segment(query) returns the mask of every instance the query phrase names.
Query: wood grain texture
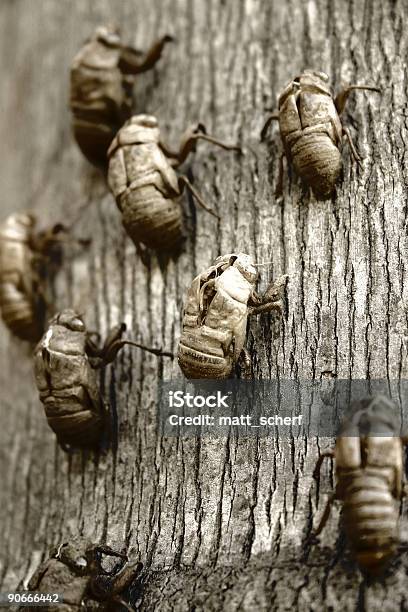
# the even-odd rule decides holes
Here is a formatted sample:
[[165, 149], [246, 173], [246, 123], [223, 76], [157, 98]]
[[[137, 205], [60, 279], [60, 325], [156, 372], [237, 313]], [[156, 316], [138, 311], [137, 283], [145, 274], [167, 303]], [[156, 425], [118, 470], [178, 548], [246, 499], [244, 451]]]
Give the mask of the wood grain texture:
[[[407, 0], [286, 0], [35, 0], [3, 0], [0, 6], [0, 38], [1, 112], [0, 118], [2, 215], [32, 207], [45, 223], [73, 218], [80, 205], [89, 198], [94, 202], [81, 219], [77, 233], [94, 238], [90, 249], [69, 259], [54, 286], [57, 309], [74, 306], [84, 311], [88, 326], [103, 332], [122, 319], [128, 324], [130, 338], [176, 350], [180, 329], [182, 299], [192, 279], [219, 254], [239, 249], [274, 265], [263, 269], [262, 291], [271, 277], [289, 273], [287, 320], [282, 324], [266, 316], [251, 320], [248, 340], [255, 376], [265, 378], [407, 378], [407, 265], [407, 65]], [[332, 487], [332, 474], [323, 470], [320, 490], [311, 476], [317, 456], [333, 441], [300, 438], [191, 440], [160, 439], [156, 428], [155, 401], [158, 379], [181, 376], [176, 364], [128, 349], [106, 370], [101, 382], [117, 419], [118, 449], [103, 456], [77, 454], [67, 457], [57, 446], [34, 390], [30, 350], [1, 327], [0, 364], [1, 397], [0, 468], [2, 472], [0, 530], [2, 537], [0, 573], [3, 591], [26, 580], [51, 547], [75, 532], [122, 547], [123, 542], [145, 564], [141, 607], [146, 610], [407, 610], [407, 558], [402, 552], [385, 580], [368, 585], [351, 561], [337, 528], [339, 513], [336, 508], [319, 546], [304, 545]], [[222, 217], [221, 223], [184, 198], [188, 235], [181, 257], [167, 261], [153, 254], [145, 267], [121, 228], [119, 214], [101, 176], [81, 156], [71, 136], [68, 103], [68, 68], [74, 54], [96, 24], [113, 19], [123, 26], [124, 37], [141, 49], [166, 31], [178, 38], [152, 73], [139, 76], [135, 89], [136, 110], [157, 114], [167, 141], [176, 147], [184, 127], [201, 119], [217, 137], [245, 145], [245, 156], [239, 157], [202, 144], [188, 163], [196, 185]], [[306, 193], [294, 175], [285, 176], [283, 201], [274, 200], [281, 142], [275, 127], [267, 145], [258, 142], [267, 107], [272, 109], [284, 84], [306, 66], [326, 71], [337, 88], [348, 82], [377, 84], [383, 95], [354, 93], [344, 116], [364, 161], [361, 169], [352, 164], [344, 146], [344, 176], [332, 201], [321, 202]], [[405, 511], [401, 523], [403, 536], [408, 534]]]

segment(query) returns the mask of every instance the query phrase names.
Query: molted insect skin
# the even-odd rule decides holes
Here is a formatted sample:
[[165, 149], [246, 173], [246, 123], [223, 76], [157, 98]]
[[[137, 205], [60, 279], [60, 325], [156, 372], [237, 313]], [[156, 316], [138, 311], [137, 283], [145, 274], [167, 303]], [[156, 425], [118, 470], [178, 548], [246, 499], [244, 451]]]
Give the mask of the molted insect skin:
[[146, 115], [138, 115], [129, 120], [118, 133], [108, 150], [109, 162], [108, 182], [122, 215], [122, 222], [130, 238], [137, 244], [141, 242], [151, 248], [170, 249], [180, 242], [182, 235], [182, 211], [179, 200], [181, 194], [176, 173], [159, 145], [160, 135], [158, 124], [154, 117]]
[[35, 342], [40, 338], [43, 330], [45, 311], [45, 303], [36, 287], [33, 272], [33, 253], [30, 246], [30, 241], [35, 223], [34, 219], [28, 214], [15, 214], [10, 216], [0, 226], [0, 308], [2, 317], [5, 323], [13, 333], [21, 339]]
[[101, 439], [104, 426], [104, 409], [102, 399], [99, 392], [95, 370], [91, 366], [86, 350], [88, 334], [84, 323], [78, 314], [71, 310], [65, 310], [57, 315], [51, 320], [50, 325], [34, 352], [34, 367], [36, 382], [49, 424], [61, 444], [82, 448], [94, 448]]
[[[388, 466], [372, 470], [373, 474], [367, 469], [360, 475], [355, 474], [347, 490], [343, 508], [343, 520], [345, 531], [351, 544], [354, 555], [359, 565], [367, 571], [374, 574], [379, 573], [383, 566], [395, 552], [398, 535], [399, 504], [390, 492], [390, 487], [392, 480], [392, 468]], [[389, 446], [383, 450], [391, 451], [395, 450]]]
[[[375, 396], [362, 401], [358, 404], [351, 418], [345, 421], [337, 439], [334, 455], [336, 463], [336, 474], [337, 482], [335, 498], [343, 502], [342, 520], [347, 537], [358, 564], [369, 574], [378, 575], [395, 552], [399, 537], [398, 528], [399, 506], [403, 493], [403, 448], [402, 441], [398, 434], [398, 424], [394, 405], [384, 396]], [[324, 520], [318, 531], [324, 526]]]
[[330, 197], [342, 168], [342, 161], [339, 149], [343, 132], [339, 116], [335, 106], [331, 90], [327, 85], [327, 76], [322, 73], [307, 71], [288, 84], [279, 99], [279, 122], [282, 140], [287, 158], [292, 162], [297, 173], [312, 189], [316, 196], [324, 198]]
[[178, 362], [185, 376], [191, 379], [209, 378], [216, 379], [223, 379], [229, 376], [243, 349], [245, 342], [248, 311], [248, 301], [256, 285], [258, 274], [250, 256], [240, 253], [217, 258], [213, 266], [195, 278], [188, 292], [184, 311], [183, 328], [178, 351]]
[[161, 56], [164, 46], [174, 38], [167, 35], [156, 41], [146, 54], [122, 44], [117, 27], [105, 26], [96, 29], [95, 33], [74, 58], [71, 70], [71, 83], [70, 104], [73, 116], [73, 132], [79, 147], [90, 162], [98, 166], [105, 167], [107, 150], [117, 131], [131, 115], [132, 101], [132, 91], [135, 75], [152, 69]]
[[[87, 609], [96, 609], [88, 600], [106, 603], [107, 607], [99, 605], [97, 609], [122, 609], [122, 605], [132, 610], [121, 598], [121, 593], [127, 589], [134, 581], [142, 568], [142, 563], [127, 564], [127, 557], [125, 553], [116, 552], [109, 547], [104, 545], [96, 546], [81, 538], [77, 538], [75, 541], [62, 544], [55, 550], [50, 552], [50, 558], [38, 567], [28, 584], [28, 590], [40, 593], [56, 593], [61, 594], [64, 602], [54, 605], [46, 605], [47, 612], [76, 612]], [[116, 563], [111, 571], [106, 571], [102, 566], [102, 555], [120, 558], [120, 562]], [[32, 606], [24, 608], [29, 612], [34, 612], [39, 608]]]
[[325, 134], [304, 134], [293, 146], [291, 152], [294, 167], [297, 174], [303, 179], [305, 183], [311, 186], [315, 195], [319, 198], [329, 198], [340, 175], [342, 165], [342, 161], [340, 151], [330, 138]]
[[106, 152], [118, 129], [130, 114], [130, 103], [126, 79], [119, 68], [119, 64], [121, 52], [121, 43], [119, 35], [113, 30], [101, 27], [96, 30], [94, 34], [74, 58], [71, 69], [71, 82], [70, 105], [73, 116], [73, 130], [75, 138], [81, 150], [91, 163], [98, 165], [106, 165]]

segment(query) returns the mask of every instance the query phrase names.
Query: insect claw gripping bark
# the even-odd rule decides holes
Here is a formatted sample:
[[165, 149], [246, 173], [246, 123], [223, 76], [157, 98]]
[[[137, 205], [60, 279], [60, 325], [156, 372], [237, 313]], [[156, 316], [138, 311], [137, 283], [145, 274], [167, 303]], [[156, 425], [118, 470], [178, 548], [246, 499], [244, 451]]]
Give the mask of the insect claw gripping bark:
[[119, 131], [108, 150], [109, 163], [108, 182], [122, 216], [122, 222], [128, 234], [136, 245], [142, 243], [149, 248], [165, 250], [172, 250], [182, 241], [182, 211], [180, 200], [184, 185], [188, 188], [194, 197], [203, 208], [216, 217], [219, 217], [207, 204], [184, 175], [178, 176], [175, 171], [195, 149], [198, 140], [202, 139], [228, 150], [240, 151], [239, 147], [224, 143], [206, 134], [204, 126], [200, 124], [186, 131], [182, 138], [179, 151], [175, 152], [169, 149], [161, 140], [157, 119], [149, 115], [135, 115]]
[[243, 351], [246, 338], [247, 319], [249, 315], [276, 310], [281, 314], [283, 297], [288, 276], [280, 277], [276, 283], [272, 283], [263, 296], [259, 296], [255, 291], [255, 286], [258, 279], [258, 272], [251, 257], [242, 253], [234, 253], [219, 257], [212, 266], [194, 279], [186, 297], [183, 319], [183, 328], [178, 350], [178, 362], [185, 376], [191, 379], [209, 378], [218, 379], [227, 378], [239, 361], [244, 358]]
[[332, 504], [336, 500], [343, 502], [342, 520], [346, 534], [356, 560], [363, 571], [372, 576], [379, 576], [394, 553], [398, 542], [399, 505], [402, 498], [405, 485], [403, 466], [403, 451], [404, 439], [398, 436], [399, 429], [396, 409], [392, 402], [385, 397], [378, 395], [365, 398], [354, 405], [350, 414], [344, 421], [337, 438], [334, 453], [328, 452], [321, 455], [316, 465], [313, 476], [317, 479], [323, 460], [327, 457], [334, 457], [336, 472], [336, 489], [328, 501], [319, 525], [314, 534], [319, 535], [327, 522]]
[[59, 443], [65, 447], [80, 448], [98, 448], [108, 427], [109, 412], [99, 390], [97, 379], [96, 370], [112, 362], [121, 348], [127, 344], [149, 351], [159, 356], [171, 356], [173, 354], [120, 339], [127, 326], [121, 324], [112, 329], [102, 348], [90, 337], [95, 334], [88, 332], [80, 315], [72, 310], [64, 310], [56, 315], [50, 322], [49, 327], [34, 351], [34, 366], [36, 382], [49, 424], [57, 436]]
[[288, 275], [282, 275], [275, 281], [271, 283], [263, 295], [260, 296], [254, 292], [251, 296], [248, 303], [248, 315], [256, 315], [269, 312], [275, 310], [278, 314], [282, 315], [285, 301], [284, 299], [285, 291], [288, 280]]
[[[328, 76], [323, 73], [310, 70], [305, 70], [285, 87], [279, 98], [279, 111], [268, 118], [261, 133], [261, 140], [263, 140], [272, 121], [278, 119], [284, 151], [286, 157], [305, 184], [311, 188], [316, 197], [323, 199], [331, 197], [342, 168], [342, 161], [340, 152], [343, 136], [347, 137], [353, 158], [360, 164], [360, 159], [347, 129], [342, 124], [340, 117], [351, 91], [358, 90], [380, 91], [378, 87], [352, 85], [341, 91], [335, 99], [328, 85]], [[276, 192], [277, 196], [281, 195], [282, 166], [280, 166], [278, 185]]]

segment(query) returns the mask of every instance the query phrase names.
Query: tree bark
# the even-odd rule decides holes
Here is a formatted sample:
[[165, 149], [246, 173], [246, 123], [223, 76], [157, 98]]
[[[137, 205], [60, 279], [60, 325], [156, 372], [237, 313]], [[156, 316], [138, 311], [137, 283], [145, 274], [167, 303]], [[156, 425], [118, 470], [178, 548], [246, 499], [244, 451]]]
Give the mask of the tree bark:
[[[269, 379], [382, 378], [399, 381], [407, 377], [408, 289], [407, 195], [408, 173], [405, 157], [407, 133], [407, 1], [282, 0], [92, 0], [3, 0], [0, 7], [0, 61], [2, 112], [0, 117], [2, 218], [16, 210], [33, 208], [43, 225], [73, 217], [83, 202], [92, 201], [75, 230], [83, 237], [92, 236], [92, 246], [67, 260], [54, 285], [56, 308], [75, 307], [84, 313], [88, 326], [103, 333], [122, 319], [128, 324], [128, 338], [177, 351], [184, 295], [193, 277], [209, 266], [217, 255], [237, 250], [250, 253], [258, 261], [273, 261], [271, 268], [262, 268], [262, 290], [270, 278], [288, 273], [288, 314], [282, 323], [264, 315], [250, 321], [248, 340], [255, 378]], [[181, 377], [177, 364], [127, 348], [105, 372], [102, 383], [118, 423], [118, 447], [103, 455], [63, 453], [47, 425], [34, 385], [30, 349], [1, 326], [0, 379], [2, 387], [0, 447], [2, 482], [0, 526], [2, 537], [0, 573], [3, 592], [24, 583], [53, 546], [78, 533], [120, 548], [126, 543], [133, 559], [144, 562], [142, 586], [133, 597], [142, 610], [407, 610], [407, 557], [400, 552], [384, 580], [367, 582], [352, 560], [338, 528], [339, 509], [335, 507], [319, 545], [306, 544], [333, 486], [333, 472], [323, 471], [319, 490], [311, 475], [320, 452], [332, 446], [332, 439], [282, 438], [161, 439], [157, 430], [155, 404], [158, 380]], [[219, 222], [184, 198], [187, 237], [180, 257], [168, 260], [151, 253], [145, 266], [121, 227], [120, 216], [102, 176], [84, 160], [72, 139], [68, 106], [68, 71], [72, 57], [95, 26], [111, 19], [121, 24], [125, 40], [141, 49], [167, 31], [177, 39], [152, 73], [139, 76], [135, 88], [135, 111], [153, 113], [159, 118], [165, 139], [174, 147], [186, 126], [201, 119], [216, 137], [243, 145], [246, 153], [241, 157], [201, 144], [189, 163], [197, 187], [223, 219]], [[332, 200], [317, 201], [291, 172], [285, 174], [283, 200], [274, 198], [281, 142], [275, 127], [266, 146], [258, 135], [284, 84], [306, 67], [327, 71], [337, 91], [343, 83], [375, 84], [382, 88], [382, 95], [357, 92], [351, 96], [344, 118], [364, 159], [360, 169], [352, 163], [344, 146], [344, 175]], [[408, 531], [402, 514], [402, 537]]]

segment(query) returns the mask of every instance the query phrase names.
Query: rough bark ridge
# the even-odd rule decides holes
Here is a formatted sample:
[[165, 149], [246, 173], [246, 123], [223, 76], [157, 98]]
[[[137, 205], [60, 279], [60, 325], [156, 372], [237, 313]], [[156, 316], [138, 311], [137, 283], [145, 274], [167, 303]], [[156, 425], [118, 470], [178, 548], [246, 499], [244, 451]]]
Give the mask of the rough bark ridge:
[[[69, 261], [55, 284], [56, 306], [81, 308], [89, 324], [103, 333], [120, 319], [129, 323], [129, 337], [175, 349], [179, 338], [182, 300], [190, 280], [220, 253], [240, 249], [274, 265], [263, 269], [262, 290], [271, 276], [290, 274], [288, 315], [282, 327], [265, 316], [251, 322], [248, 342], [256, 377], [343, 378], [405, 378], [408, 374], [406, 347], [408, 336], [406, 271], [408, 264], [405, 144], [407, 140], [407, 2], [364, 0], [206, 0], [92, 0], [4, 0], [0, 7], [0, 62], [2, 110], [0, 121], [2, 216], [31, 206], [46, 223], [71, 217], [86, 199], [93, 200], [77, 231], [93, 237], [92, 248]], [[338, 510], [334, 511], [321, 544], [310, 548], [304, 544], [331, 488], [331, 474], [323, 470], [320, 491], [311, 477], [317, 456], [332, 440], [289, 439], [162, 440], [157, 436], [154, 401], [158, 377], [179, 377], [178, 365], [127, 349], [101, 380], [117, 417], [118, 447], [104, 456], [65, 455], [55, 443], [34, 390], [29, 348], [0, 327], [2, 513], [1, 589], [13, 588], [26, 579], [51, 547], [77, 531], [113, 546], [125, 544], [145, 565], [142, 593], [143, 610], [385, 610], [408, 609], [406, 586], [408, 564], [405, 554], [399, 555], [386, 579], [372, 584], [365, 582], [351, 561], [337, 528]], [[221, 223], [184, 199], [189, 234], [180, 258], [164, 262], [153, 254], [145, 267], [121, 228], [118, 212], [100, 175], [87, 164], [72, 141], [68, 108], [68, 66], [79, 46], [98, 23], [113, 19], [119, 22], [130, 42], [144, 49], [157, 35], [170, 31], [177, 39], [153, 73], [139, 77], [135, 90], [137, 110], [156, 113], [169, 143], [176, 144], [185, 126], [200, 119], [220, 138], [240, 141], [247, 149], [241, 158], [202, 144], [190, 164], [196, 185], [222, 216]], [[344, 82], [378, 84], [383, 94], [353, 93], [345, 116], [364, 161], [361, 169], [352, 164], [344, 147], [344, 176], [333, 201], [321, 202], [308, 195], [294, 176], [285, 177], [283, 202], [274, 200], [280, 144], [276, 127], [269, 148], [259, 142], [259, 131], [282, 86], [305, 66], [325, 70], [337, 88]], [[407, 531], [405, 511], [401, 523], [403, 538]]]

